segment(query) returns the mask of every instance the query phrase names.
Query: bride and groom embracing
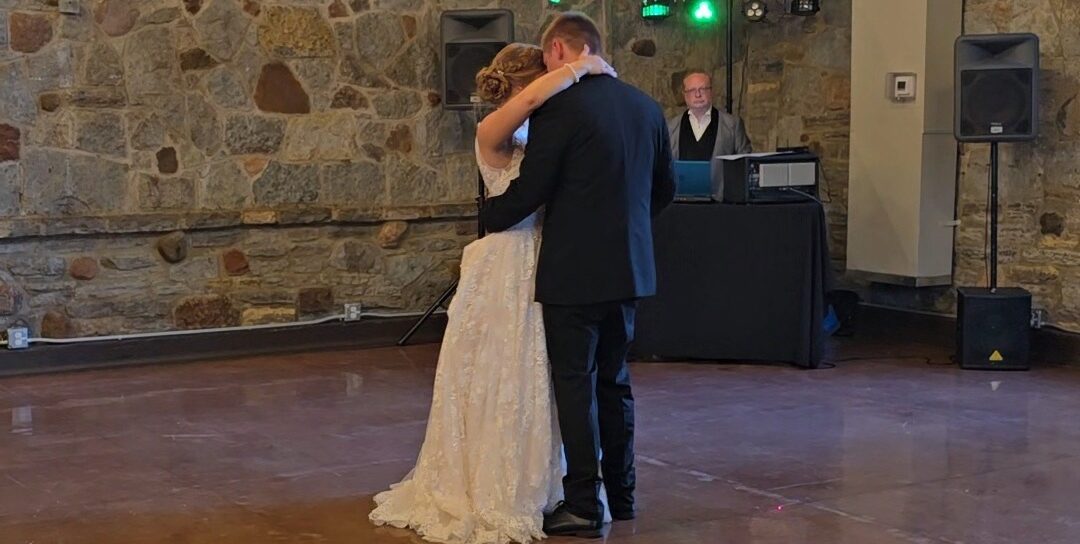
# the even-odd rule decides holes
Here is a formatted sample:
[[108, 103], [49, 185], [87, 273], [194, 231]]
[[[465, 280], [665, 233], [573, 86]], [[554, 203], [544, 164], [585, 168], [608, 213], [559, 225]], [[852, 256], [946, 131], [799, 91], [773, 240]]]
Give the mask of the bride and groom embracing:
[[543, 34], [541, 46], [509, 44], [476, 76], [479, 95], [499, 107], [477, 127], [476, 155], [489, 197], [480, 217], [491, 234], [465, 247], [458, 290], [449, 308], [424, 442], [414, 469], [399, 483], [377, 495], [370, 519], [375, 523], [410, 528], [429, 541], [474, 544], [521, 542], [557, 535], [599, 537], [606, 521], [634, 518], [634, 404], [626, 358], [633, 337], [636, 299], [655, 294], [655, 277], [651, 220], [675, 195], [667, 122], [659, 105], [641, 91], [616, 79], [614, 70], [595, 53], [602, 53], [602, 40], [596, 24], [584, 14], [567, 12], [555, 19]]

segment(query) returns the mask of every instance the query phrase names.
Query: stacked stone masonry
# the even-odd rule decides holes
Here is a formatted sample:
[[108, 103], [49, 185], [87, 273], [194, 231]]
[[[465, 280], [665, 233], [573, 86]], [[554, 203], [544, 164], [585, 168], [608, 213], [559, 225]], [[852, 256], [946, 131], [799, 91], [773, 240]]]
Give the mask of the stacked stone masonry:
[[[474, 238], [473, 113], [446, 111], [440, 99], [439, 15], [443, 10], [502, 7], [514, 11], [517, 39], [533, 42], [556, 11], [546, 0], [80, 0], [80, 15], [60, 14], [56, 0], [0, 0], [0, 328], [22, 323], [44, 336], [75, 336], [288, 321], [337, 313], [345, 301], [401, 311], [421, 308], [456, 277], [462, 247]], [[1079, 16], [1058, 0], [968, 0], [967, 25], [982, 32], [1034, 30], [1044, 35], [1043, 137], [1034, 145], [1004, 149], [1003, 276], [1031, 289], [1056, 323], [1080, 323], [1080, 160], [1079, 41], [1070, 37]], [[734, 100], [758, 150], [801, 143], [821, 154], [834, 264], [843, 270], [846, 229], [851, 0], [829, 0], [817, 17], [778, 16], [763, 24], [737, 24]], [[681, 78], [690, 68], [713, 70], [718, 103], [723, 101], [724, 37], [721, 27], [694, 27], [678, 16], [658, 25], [641, 21], [635, 0], [564, 0], [563, 6], [593, 15], [607, 33], [606, 51], [623, 78], [647, 91], [673, 115], [681, 105]], [[960, 207], [964, 224], [957, 236], [957, 280], [964, 285], [980, 279], [985, 151], [973, 146], [964, 155]], [[919, 305], [950, 309], [951, 297], [919, 298]]]

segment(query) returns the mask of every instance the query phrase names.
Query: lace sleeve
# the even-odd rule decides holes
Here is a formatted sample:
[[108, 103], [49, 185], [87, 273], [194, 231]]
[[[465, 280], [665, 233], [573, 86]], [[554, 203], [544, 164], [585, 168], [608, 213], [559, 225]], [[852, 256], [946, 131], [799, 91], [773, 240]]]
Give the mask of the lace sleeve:
[[480, 151], [478, 140], [474, 142], [474, 146], [477, 164], [480, 171], [485, 180], [494, 180], [500, 177], [502, 173], [510, 167], [510, 162], [506, 166], [501, 168], [492, 166], [486, 163]]
[[490, 165], [485, 162], [480, 152], [478, 141], [475, 146], [477, 164], [490, 197], [502, 194], [508, 188], [510, 181], [517, 177], [519, 172], [520, 163], [523, 157], [523, 149], [515, 145], [510, 160], [506, 166], [502, 167], [495, 167]]

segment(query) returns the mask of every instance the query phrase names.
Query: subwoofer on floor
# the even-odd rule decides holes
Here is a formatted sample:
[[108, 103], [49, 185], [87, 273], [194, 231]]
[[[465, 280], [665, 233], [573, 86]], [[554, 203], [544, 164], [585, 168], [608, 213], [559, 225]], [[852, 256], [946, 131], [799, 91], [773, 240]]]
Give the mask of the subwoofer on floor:
[[474, 106], [471, 99], [475, 91], [475, 77], [481, 68], [488, 65], [499, 51], [513, 40], [514, 32], [513, 16], [511, 11], [502, 9], [486, 10], [456, 10], [443, 12], [440, 23], [441, 31], [443, 70], [442, 93], [444, 106], [448, 109], [468, 109]]
[[960, 287], [958, 292], [957, 341], [957, 359], [961, 368], [981, 370], [1029, 370], [1030, 325], [1032, 300], [1029, 291], [1017, 288], [1000, 288], [996, 289]]
[[982, 142], [1034, 140], [1037, 136], [1038, 111], [1039, 39], [1034, 33], [1015, 34], [967, 35], [957, 38], [955, 45], [955, 111], [954, 130], [957, 140], [963, 142]]

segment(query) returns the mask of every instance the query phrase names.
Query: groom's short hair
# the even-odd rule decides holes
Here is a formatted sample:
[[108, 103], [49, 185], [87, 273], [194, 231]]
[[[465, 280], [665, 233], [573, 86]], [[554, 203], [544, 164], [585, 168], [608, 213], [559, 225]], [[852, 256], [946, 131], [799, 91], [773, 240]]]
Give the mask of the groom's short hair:
[[603, 43], [599, 29], [594, 21], [584, 13], [573, 11], [569, 11], [561, 14], [553, 20], [544, 32], [541, 41], [542, 48], [547, 51], [555, 39], [561, 39], [568, 45], [577, 50], [583, 50], [585, 45], [589, 47], [590, 53], [598, 55], [603, 53]]

